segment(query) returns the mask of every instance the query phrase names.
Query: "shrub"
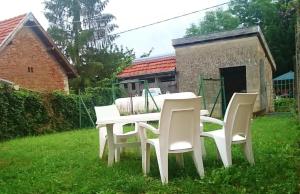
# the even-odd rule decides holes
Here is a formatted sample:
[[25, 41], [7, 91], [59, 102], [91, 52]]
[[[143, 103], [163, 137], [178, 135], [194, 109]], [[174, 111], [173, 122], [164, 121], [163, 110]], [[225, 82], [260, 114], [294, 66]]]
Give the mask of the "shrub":
[[85, 93], [80, 95], [71, 94], [67, 95], [61, 92], [56, 92], [49, 94], [44, 94], [27, 91], [15, 91], [9, 88], [2, 88], [0, 91], [0, 141], [17, 137], [32, 135], [36, 135], [53, 132], [69, 130], [82, 127], [92, 127], [95, 120], [94, 106], [106, 105], [112, 103], [112, 93], [110, 88], [99, 88], [87, 89]]
[[278, 98], [274, 100], [275, 111], [278, 112], [289, 112], [293, 111], [293, 110], [296, 106], [296, 102], [294, 98]]

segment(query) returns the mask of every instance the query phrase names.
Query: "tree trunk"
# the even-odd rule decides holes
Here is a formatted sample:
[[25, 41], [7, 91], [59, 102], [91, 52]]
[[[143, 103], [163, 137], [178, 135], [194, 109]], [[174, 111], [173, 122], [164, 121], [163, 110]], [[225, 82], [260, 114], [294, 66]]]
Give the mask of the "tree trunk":
[[74, 51], [73, 55], [75, 66], [79, 67], [80, 65], [80, 50], [79, 46], [80, 42], [79, 37], [81, 29], [80, 14], [81, 9], [80, 4], [81, 3], [77, 0], [74, 0], [73, 3], [72, 9], [73, 15], [73, 24], [74, 42]]
[[300, 0], [297, 0], [296, 7], [296, 12], [297, 16], [296, 20], [296, 67], [295, 71], [296, 85], [296, 96], [298, 112], [298, 119], [300, 122]]

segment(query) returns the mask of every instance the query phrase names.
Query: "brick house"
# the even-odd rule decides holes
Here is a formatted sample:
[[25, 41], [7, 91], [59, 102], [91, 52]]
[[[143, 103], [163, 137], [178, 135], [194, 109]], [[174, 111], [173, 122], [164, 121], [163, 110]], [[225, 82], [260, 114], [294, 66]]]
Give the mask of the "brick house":
[[0, 22], [0, 78], [11, 81], [23, 88], [41, 92], [50, 92], [56, 90], [61, 90], [67, 92], [69, 91], [68, 79], [76, 77], [77, 74], [73, 67], [57, 47], [53, 41], [32, 14], [30, 13], [8, 19]]
[[[200, 36], [176, 39], [172, 41], [176, 54], [176, 66], [178, 87], [180, 92], [188, 91], [197, 93], [199, 88], [199, 76], [216, 79], [224, 78], [225, 94], [227, 104], [234, 92], [258, 92], [259, 96], [256, 101], [254, 108], [254, 112], [266, 111], [268, 112], [273, 111], [273, 91], [272, 74], [276, 69], [276, 65], [263, 35], [259, 26], [252, 27], [202, 36]], [[212, 99], [218, 95], [213, 92], [214, 87], [206, 86], [207, 95], [205, 99]], [[221, 111], [221, 99], [217, 105], [217, 111], [219, 115]]]
[[152, 57], [138, 59], [133, 62], [133, 64], [126, 68], [117, 76], [120, 82], [121, 86], [128, 94], [136, 95], [141, 95], [142, 91], [144, 87], [142, 80], [147, 80], [150, 88], [160, 88], [163, 93], [169, 92], [173, 93], [178, 91], [177, 87], [176, 76], [176, 60], [175, 55], [166, 55], [162, 56]]

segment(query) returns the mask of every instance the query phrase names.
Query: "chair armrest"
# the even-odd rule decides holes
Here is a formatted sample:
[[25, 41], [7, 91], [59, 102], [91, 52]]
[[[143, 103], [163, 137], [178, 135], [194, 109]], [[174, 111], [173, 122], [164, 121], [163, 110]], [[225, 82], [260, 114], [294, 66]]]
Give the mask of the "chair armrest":
[[224, 126], [225, 123], [223, 123], [225, 122], [218, 119], [210, 117], [205, 116], [201, 116], [200, 119], [201, 122], [206, 122], [218, 124]]
[[97, 124], [96, 127], [98, 129], [102, 128], [106, 128], [106, 125], [101, 124]]
[[146, 123], [142, 122], [138, 122], [137, 125], [139, 130], [140, 127], [145, 129], [149, 130], [155, 134], [157, 134], [158, 135], [159, 133], [158, 129], [157, 129], [154, 127]]

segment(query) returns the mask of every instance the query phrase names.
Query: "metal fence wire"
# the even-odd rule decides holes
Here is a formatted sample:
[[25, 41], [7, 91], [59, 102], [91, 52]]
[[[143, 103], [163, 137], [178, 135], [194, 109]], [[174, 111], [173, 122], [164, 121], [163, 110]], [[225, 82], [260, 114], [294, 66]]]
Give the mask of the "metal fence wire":
[[286, 80], [274, 80], [273, 83], [273, 99], [275, 112], [289, 112], [296, 107], [295, 93], [295, 84], [294, 79], [290, 79]]

